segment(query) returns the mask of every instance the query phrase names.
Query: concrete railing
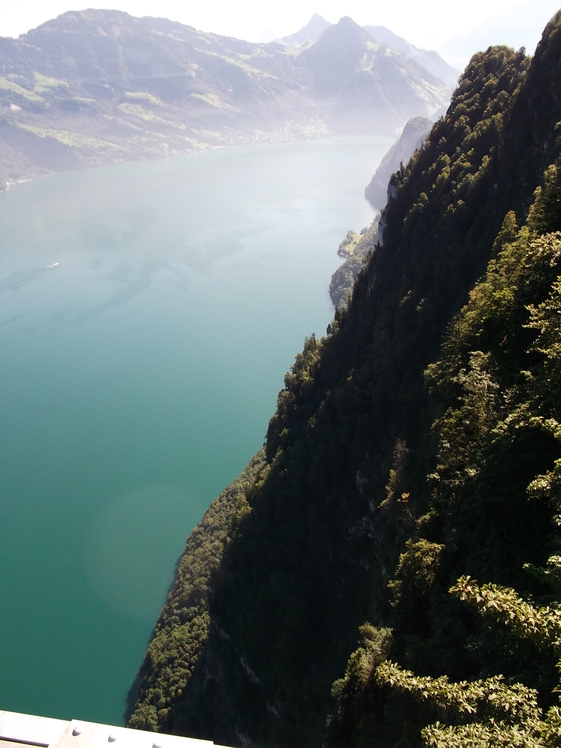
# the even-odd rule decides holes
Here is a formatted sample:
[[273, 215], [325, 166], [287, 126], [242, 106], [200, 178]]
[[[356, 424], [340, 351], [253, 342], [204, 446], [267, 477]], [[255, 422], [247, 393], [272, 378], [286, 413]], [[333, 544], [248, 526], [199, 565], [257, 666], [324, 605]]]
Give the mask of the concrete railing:
[[214, 748], [215, 744], [209, 741], [164, 734], [76, 720], [68, 721], [0, 710], [0, 748], [22, 748], [22, 746], [35, 746], [39, 748]]

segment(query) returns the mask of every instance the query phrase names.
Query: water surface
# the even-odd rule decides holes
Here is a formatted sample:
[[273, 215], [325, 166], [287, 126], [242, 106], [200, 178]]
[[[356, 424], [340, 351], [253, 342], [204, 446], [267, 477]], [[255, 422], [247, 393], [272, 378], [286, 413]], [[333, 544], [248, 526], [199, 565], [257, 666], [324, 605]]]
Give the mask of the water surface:
[[122, 724], [126, 695], [138, 668], [188, 534], [213, 498], [237, 475], [261, 445], [285, 373], [309, 333], [323, 334], [332, 314], [327, 290], [330, 276], [339, 263], [335, 250], [349, 229], [359, 230], [374, 217], [362, 194], [391, 140], [386, 138], [348, 138], [335, 140], [222, 149], [195, 156], [61, 174], [16, 187], [0, 196], [0, 596], [0, 709]]

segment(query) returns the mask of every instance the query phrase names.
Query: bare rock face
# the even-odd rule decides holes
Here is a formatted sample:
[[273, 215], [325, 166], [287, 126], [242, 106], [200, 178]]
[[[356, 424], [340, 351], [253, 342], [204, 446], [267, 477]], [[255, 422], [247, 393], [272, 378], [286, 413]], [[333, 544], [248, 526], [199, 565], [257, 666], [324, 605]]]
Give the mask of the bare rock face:
[[[392, 134], [403, 125], [397, 125], [416, 115], [431, 116], [440, 110], [445, 87], [442, 81], [409, 57], [383, 44], [378, 44], [368, 32], [348, 17], [343, 17], [338, 23], [326, 29], [314, 45], [303, 50], [300, 55], [311, 74], [313, 91], [322, 102], [328, 126], [337, 134]], [[421, 89], [429, 94], [420, 112], [419, 93]]]
[[433, 121], [425, 117], [415, 117], [407, 122], [400, 137], [384, 157], [372, 179], [365, 190], [365, 196], [374, 208], [379, 210], [386, 206], [388, 183], [392, 174], [399, 169], [401, 163], [406, 164], [417, 149], [422, 146], [433, 125]]

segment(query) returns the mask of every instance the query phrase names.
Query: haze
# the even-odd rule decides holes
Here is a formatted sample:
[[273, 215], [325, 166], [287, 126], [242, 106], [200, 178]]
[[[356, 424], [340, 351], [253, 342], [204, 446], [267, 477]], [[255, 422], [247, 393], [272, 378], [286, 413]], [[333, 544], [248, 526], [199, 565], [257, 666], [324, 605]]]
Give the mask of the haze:
[[[410, 0], [392, 3], [372, 3], [361, 0], [289, 0], [281, 4], [265, 3], [260, 0], [243, 0], [233, 3], [222, 0], [209, 0], [205, 3], [186, 3], [175, 0], [105, 0], [100, 3], [76, 0], [24, 0], [3, 8], [0, 18], [0, 36], [16, 36], [68, 10], [80, 10], [88, 8], [110, 8], [125, 11], [135, 16], [157, 16], [164, 17], [207, 31], [253, 41], [265, 41], [295, 32], [305, 24], [316, 11], [332, 23], [347, 14], [360, 24], [384, 25], [420, 48], [439, 49], [452, 39], [474, 30], [473, 41], [467, 41], [468, 53], [462, 52], [456, 62], [477, 49], [477, 40], [491, 39], [490, 44], [503, 42], [515, 46], [525, 46], [532, 51], [545, 24], [558, 8], [559, 0], [534, 0], [530, 3], [517, 0], [473, 0], [469, 5], [440, 0], [430, 0], [420, 3]], [[454, 51], [447, 45], [448, 58], [455, 58]]]

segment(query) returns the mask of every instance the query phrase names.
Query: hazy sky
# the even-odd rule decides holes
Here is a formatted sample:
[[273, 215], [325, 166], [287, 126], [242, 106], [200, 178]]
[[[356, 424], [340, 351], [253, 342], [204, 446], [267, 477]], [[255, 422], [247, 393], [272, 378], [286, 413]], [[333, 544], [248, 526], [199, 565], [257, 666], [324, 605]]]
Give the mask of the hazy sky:
[[[14, 2], [4, 1], [0, 12], [0, 36], [16, 36], [68, 10], [78, 10], [90, 7], [120, 9], [136, 16], [163, 16], [204, 30], [254, 41], [262, 41], [265, 31], [279, 37], [300, 29], [316, 11], [333, 23], [346, 14], [361, 24], [386, 25], [394, 32], [420, 47], [437, 49], [453, 37], [489, 21], [490, 18], [524, 5], [530, 8], [528, 0], [471, 0], [467, 3], [453, 0], [396, 0], [381, 2], [374, 0], [288, 0], [273, 3], [263, 0], [207, 0], [196, 2], [172, 0], [105, 0], [100, 3], [94, 0], [20, 0]], [[561, 4], [561, 0], [532, 0], [531, 8], [537, 23], [541, 28]]]

